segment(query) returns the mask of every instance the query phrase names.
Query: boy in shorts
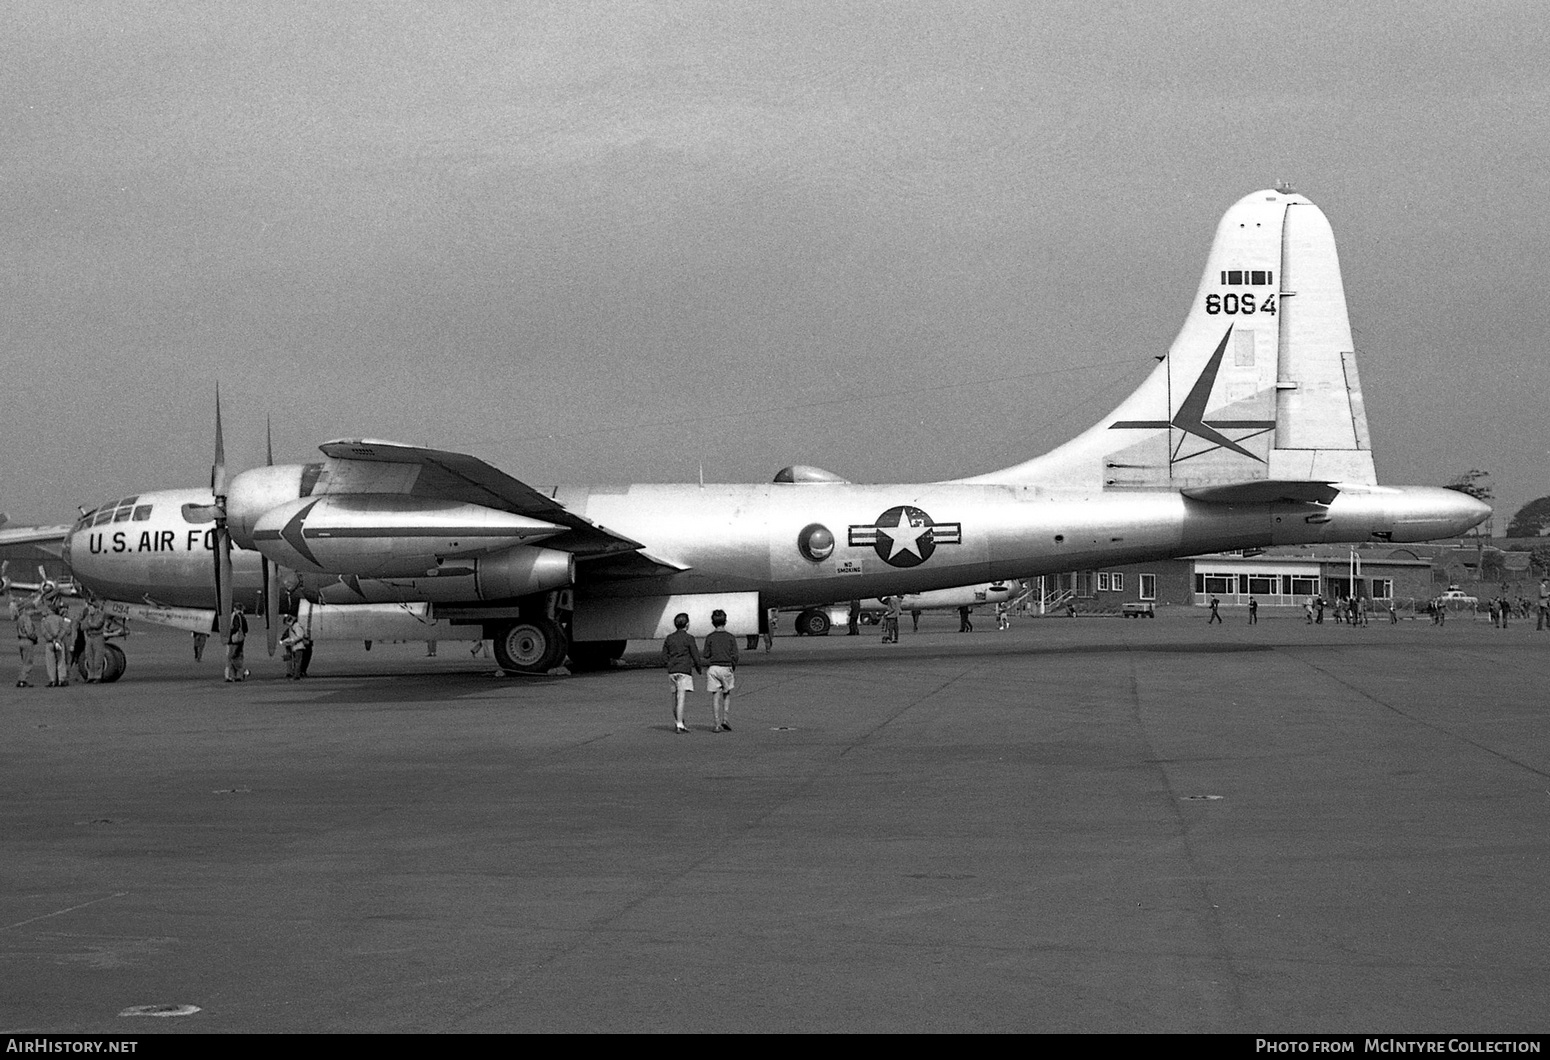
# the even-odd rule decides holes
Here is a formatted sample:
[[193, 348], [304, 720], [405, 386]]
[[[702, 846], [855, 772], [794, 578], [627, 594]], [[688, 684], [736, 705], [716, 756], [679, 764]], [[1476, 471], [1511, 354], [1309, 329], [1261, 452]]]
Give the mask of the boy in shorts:
[[675, 630], [664, 639], [662, 650], [664, 664], [673, 687], [675, 729], [676, 733], [685, 733], [689, 731], [684, 722], [685, 695], [694, 690], [693, 673], [703, 673], [700, 654], [693, 638], [687, 632], [689, 621], [688, 613], [678, 613], [674, 619]]
[[737, 639], [725, 630], [727, 616], [723, 610], [717, 609], [712, 614], [713, 631], [705, 638], [703, 658], [707, 669], [707, 686], [712, 698], [715, 732], [731, 731], [729, 720], [730, 702], [735, 683], [735, 669], [738, 658]]

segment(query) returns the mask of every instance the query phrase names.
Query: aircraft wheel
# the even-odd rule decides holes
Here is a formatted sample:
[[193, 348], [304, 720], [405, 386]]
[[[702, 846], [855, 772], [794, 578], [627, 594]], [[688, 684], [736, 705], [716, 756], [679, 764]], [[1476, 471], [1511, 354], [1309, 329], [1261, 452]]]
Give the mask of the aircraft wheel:
[[611, 662], [621, 657], [626, 649], [627, 640], [608, 641], [572, 642], [569, 647], [569, 656], [571, 669], [579, 671], [607, 670]]
[[127, 667], [127, 656], [117, 644], [109, 643], [105, 645], [103, 674], [100, 683], [109, 683], [116, 682], [124, 673]]
[[518, 619], [505, 626], [493, 639], [497, 662], [504, 670], [528, 673], [544, 673], [558, 664], [566, 653], [566, 638], [559, 624], [548, 618]]
[[810, 609], [799, 614], [796, 620], [795, 626], [798, 633], [811, 636], [826, 636], [831, 627], [831, 622], [827, 614], [820, 610]]

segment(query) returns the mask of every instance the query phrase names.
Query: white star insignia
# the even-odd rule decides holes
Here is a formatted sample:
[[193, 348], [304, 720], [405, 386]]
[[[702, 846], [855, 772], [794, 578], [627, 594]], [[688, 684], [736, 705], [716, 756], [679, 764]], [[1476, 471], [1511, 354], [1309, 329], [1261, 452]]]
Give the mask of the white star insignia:
[[890, 562], [902, 552], [911, 552], [918, 558], [923, 558], [919, 539], [931, 532], [932, 526], [914, 526], [905, 511], [900, 509], [896, 526], [892, 528], [879, 526], [878, 530], [884, 533], [890, 540], [890, 550], [886, 559]]

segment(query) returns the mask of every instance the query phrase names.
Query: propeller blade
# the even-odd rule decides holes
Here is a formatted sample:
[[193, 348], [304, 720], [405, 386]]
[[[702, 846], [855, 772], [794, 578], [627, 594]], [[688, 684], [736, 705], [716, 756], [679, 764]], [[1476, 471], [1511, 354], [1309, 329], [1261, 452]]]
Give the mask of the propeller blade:
[[231, 630], [231, 615], [233, 608], [233, 587], [230, 537], [226, 517], [226, 465], [218, 382], [216, 388], [215, 452], [211, 475], [212, 507], [215, 525], [214, 573], [218, 627], [223, 644], [228, 642]]
[[268, 653], [271, 657], [275, 655], [277, 649], [280, 631], [279, 587], [277, 573], [266, 558], [262, 563], [266, 629]]
[[229, 640], [231, 629], [231, 617], [234, 606], [230, 535], [223, 518], [217, 521], [215, 533], [215, 550], [217, 605], [220, 632], [223, 644]]
[[273, 466], [272, 429], [271, 418], [266, 414], [266, 466]]
[[218, 507], [224, 508], [224, 501], [226, 478], [226, 466], [218, 383], [216, 389], [216, 422], [214, 463], [212, 467], [211, 489]]

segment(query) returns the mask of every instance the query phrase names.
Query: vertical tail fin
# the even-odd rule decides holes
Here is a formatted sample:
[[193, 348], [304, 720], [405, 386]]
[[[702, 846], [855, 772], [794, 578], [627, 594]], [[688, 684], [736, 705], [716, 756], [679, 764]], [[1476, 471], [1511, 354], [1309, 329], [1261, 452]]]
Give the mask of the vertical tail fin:
[[1108, 489], [1194, 489], [1259, 481], [1376, 483], [1342, 280], [1331, 227], [1318, 207], [1297, 193], [1268, 190], [1246, 196], [1231, 207], [1220, 222], [1194, 302], [1168, 354], [1142, 385], [1094, 427], [1044, 456], [969, 481], [1052, 484]]

